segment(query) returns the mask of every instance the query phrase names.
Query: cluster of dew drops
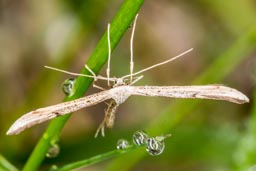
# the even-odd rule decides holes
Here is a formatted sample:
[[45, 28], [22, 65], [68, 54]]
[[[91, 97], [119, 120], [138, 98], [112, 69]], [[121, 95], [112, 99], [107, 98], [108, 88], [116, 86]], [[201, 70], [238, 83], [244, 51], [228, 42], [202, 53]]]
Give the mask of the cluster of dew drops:
[[[146, 150], [150, 155], [155, 156], [159, 155], [164, 151], [165, 147], [165, 141], [164, 143], [165, 138], [172, 136], [170, 135], [172, 134], [168, 134], [164, 136], [161, 136], [151, 137], [144, 131], [136, 131], [133, 135], [133, 143], [137, 146], [146, 146]], [[117, 149], [121, 150], [124, 149], [125, 149], [130, 146], [129, 142], [128, 141], [124, 139], [121, 139], [117, 141]]]
[[[172, 136], [169, 134], [162, 136], [151, 137], [144, 131], [136, 131], [133, 135], [133, 143], [137, 146], [146, 146], [146, 150], [150, 155], [155, 156], [159, 155], [164, 151], [165, 145], [165, 141], [164, 143], [165, 138]], [[60, 149], [59, 145], [57, 143], [53, 143], [51, 147], [49, 149], [46, 155], [46, 157], [51, 158], [58, 156]], [[119, 139], [117, 142], [117, 149], [122, 150], [127, 148], [131, 145], [130, 144], [127, 140], [123, 139]]]

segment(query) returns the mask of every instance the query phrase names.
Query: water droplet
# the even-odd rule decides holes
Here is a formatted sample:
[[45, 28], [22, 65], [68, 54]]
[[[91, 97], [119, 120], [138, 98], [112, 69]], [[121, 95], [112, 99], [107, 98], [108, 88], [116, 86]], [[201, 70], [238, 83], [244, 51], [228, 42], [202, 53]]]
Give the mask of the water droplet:
[[49, 170], [50, 171], [54, 171], [58, 169], [58, 166], [56, 165], [52, 165]]
[[75, 79], [74, 78], [71, 78], [67, 79], [63, 82], [62, 87], [62, 91], [67, 95], [69, 95], [73, 93], [73, 89], [75, 81]]
[[116, 145], [117, 149], [122, 150], [120, 149], [125, 149], [130, 145], [128, 141], [124, 139], [119, 139], [117, 142], [117, 147]]
[[165, 145], [164, 141], [158, 141], [157, 138], [155, 138], [151, 137], [153, 138], [148, 138], [146, 141], [146, 150], [150, 155], [155, 156], [159, 155], [164, 151]]
[[146, 143], [146, 141], [149, 137], [145, 131], [136, 131], [133, 135], [133, 140], [134, 144], [139, 146], [147, 144]]
[[49, 148], [47, 153], [46, 156], [46, 157], [51, 158], [57, 157], [58, 153], [59, 155], [60, 149], [59, 145], [55, 144], [53, 145]]

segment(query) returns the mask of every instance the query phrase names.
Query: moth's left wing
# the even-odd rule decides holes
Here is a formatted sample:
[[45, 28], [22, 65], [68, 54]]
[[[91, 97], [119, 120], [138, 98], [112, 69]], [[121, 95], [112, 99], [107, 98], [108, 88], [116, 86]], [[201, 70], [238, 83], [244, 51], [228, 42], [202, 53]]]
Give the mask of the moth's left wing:
[[150, 96], [161, 96], [175, 98], [192, 98], [207, 99], [220, 100], [227, 101], [239, 104], [241, 104], [249, 102], [249, 100], [247, 96], [235, 89], [229, 87], [218, 85], [206, 85], [204, 86], [131, 86], [131, 93], [133, 95]]
[[25, 114], [15, 121], [13, 124], [9, 129], [6, 134], [11, 135], [18, 134], [24, 130], [33, 126], [34, 125], [39, 124], [45, 121], [76, 111], [80, 109], [94, 105], [111, 98], [109, 94], [109, 90], [108, 90], [97, 93], [84, 97], [75, 100], [62, 103], [42, 108], [40, 108]]

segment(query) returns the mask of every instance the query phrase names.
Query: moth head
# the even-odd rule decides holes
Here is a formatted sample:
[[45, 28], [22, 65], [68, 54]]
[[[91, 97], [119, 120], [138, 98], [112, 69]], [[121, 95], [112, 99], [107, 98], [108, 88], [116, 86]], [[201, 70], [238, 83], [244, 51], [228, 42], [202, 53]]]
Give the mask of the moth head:
[[127, 85], [127, 83], [125, 83], [125, 81], [121, 78], [117, 78], [114, 80], [114, 84], [113, 87], [124, 86], [122, 85]]

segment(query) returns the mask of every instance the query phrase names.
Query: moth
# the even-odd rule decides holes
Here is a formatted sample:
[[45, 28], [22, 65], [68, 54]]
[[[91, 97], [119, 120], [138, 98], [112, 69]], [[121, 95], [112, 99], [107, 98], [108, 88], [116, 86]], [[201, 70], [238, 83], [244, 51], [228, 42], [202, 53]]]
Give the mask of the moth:
[[[133, 84], [143, 78], [143, 75], [138, 75], [144, 72], [154, 68], [172, 61], [186, 54], [192, 50], [192, 48], [172, 58], [134, 73], [133, 70], [134, 66], [133, 57], [133, 40], [136, 23], [138, 15], [136, 15], [134, 22], [130, 42], [130, 50], [131, 54], [130, 59], [130, 74], [124, 76], [119, 78], [114, 77], [110, 77], [110, 63], [111, 55], [110, 32], [110, 24], [108, 24], [107, 34], [108, 32], [108, 60], [106, 72], [107, 78], [100, 75], [96, 75], [86, 64], [85, 67], [92, 75], [87, 75], [74, 73], [51, 67], [45, 67], [47, 68], [73, 75], [94, 78], [93, 86], [102, 90], [100, 92], [87, 96], [71, 101], [65, 102], [50, 106], [37, 109], [25, 114], [16, 120], [5, 134], [10, 135], [18, 134], [28, 128], [46, 121], [78, 110], [84, 108], [95, 105], [104, 101], [109, 100], [108, 106], [106, 110], [104, 119], [96, 131], [95, 138], [100, 131], [103, 137], [105, 135], [104, 130], [105, 126], [109, 128], [113, 127], [115, 118], [115, 114], [119, 105], [125, 102], [127, 98], [133, 95], [142, 96], [160, 97], [179, 98], [190, 98], [220, 100], [241, 104], [250, 102], [247, 96], [235, 89], [220, 85], [209, 85], [187, 86], [133, 86]], [[108, 89], [103, 88], [95, 84], [98, 79], [107, 81], [110, 88]]]

